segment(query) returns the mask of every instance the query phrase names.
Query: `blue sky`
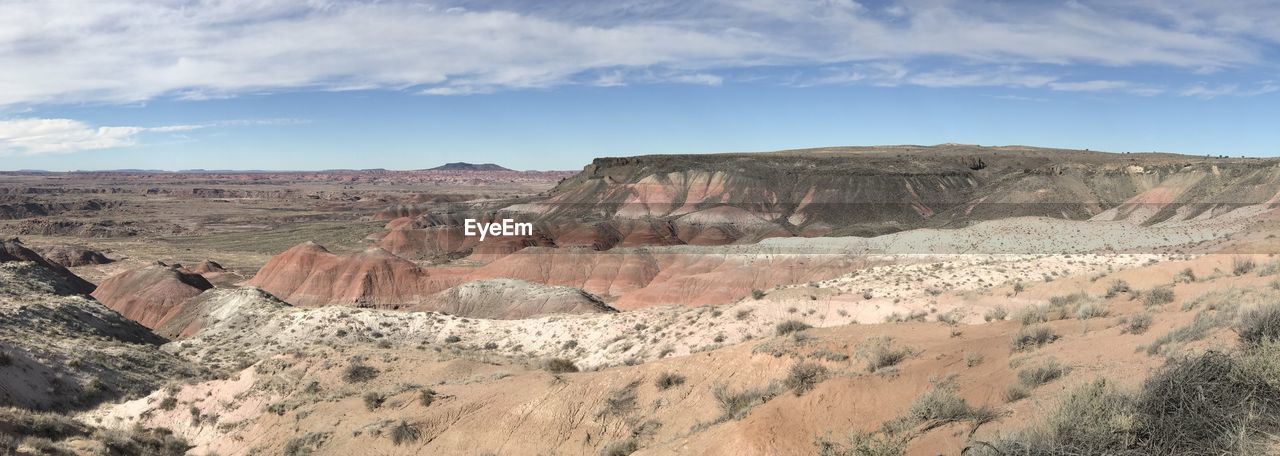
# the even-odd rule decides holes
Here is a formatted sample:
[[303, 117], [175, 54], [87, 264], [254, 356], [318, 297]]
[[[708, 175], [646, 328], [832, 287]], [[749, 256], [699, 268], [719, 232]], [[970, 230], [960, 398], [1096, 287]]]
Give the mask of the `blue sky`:
[[1274, 125], [1280, 105], [1280, 3], [1264, 1], [995, 2], [912, 0], [890, 2], [730, 0], [634, 2], [153, 0], [9, 1], [0, 6], [0, 169], [226, 169], [425, 168], [452, 161], [494, 162], [520, 169], [577, 169], [597, 156], [767, 150], [840, 145], [976, 143], [1260, 156], [1280, 155], [1280, 135]]

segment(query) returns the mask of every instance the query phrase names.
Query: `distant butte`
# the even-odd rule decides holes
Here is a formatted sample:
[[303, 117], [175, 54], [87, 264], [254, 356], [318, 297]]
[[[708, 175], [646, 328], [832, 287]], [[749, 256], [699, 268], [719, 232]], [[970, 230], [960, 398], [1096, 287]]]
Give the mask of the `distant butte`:
[[437, 167], [429, 169], [429, 171], [514, 171], [510, 169], [493, 163], [477, 164], [462, 162], [457, 162], [453, 163], [450, 163]]

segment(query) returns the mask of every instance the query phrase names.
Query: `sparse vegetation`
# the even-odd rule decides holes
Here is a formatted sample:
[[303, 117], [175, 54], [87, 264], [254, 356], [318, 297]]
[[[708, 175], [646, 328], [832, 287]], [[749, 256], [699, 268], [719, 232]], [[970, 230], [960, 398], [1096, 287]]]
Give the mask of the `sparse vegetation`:
[[1007, 317], [1008, 313], [1007, 309], [1003, 306], [997, 306], [990, 309], [984, 314], [984, 321], [988, 322], [997, 321], [1002, 321]]
[[605, 402], [604, 407], [598, 414], [599, 418], [608, 416], [621, 417], [626, 416], [636, 409], [637, 403], [636, 389], [640, 382], [636, 381], [628, 384], [612, 392]]
[[1083, 320], [1084, 319], [1101, 318], [1109, 315], [1109, 311], [1105, 304], [1094, 302], [1090, 302], [1079, 306], [1076, 311], [1076, 318]]
[[684, 383], [686, 379], [685, 377], [679, 374], [670, 372], [664, 372], [658, 376], [658, 377], [655, 381], [655, 386], [660, 390], [666, 390]]
[[543, 361], [542, 368], [547, 371], [553, 373], [569, 373], [578, 372], [579, 370], [573, 361], [562, 358], [552, 358]]
[[358, 361], [351, 363], [344, 371], [343, 376], [344, 381], [351, 383], [360, 383], [369, 381], [377, 377], [380, 372], [375, 368]]
[[1145, 306], [1150, 307], [1158, 306], [1173, 302], [1175, 297], [1173, 290], [1169, 287], [1157, 287], [1143, 293], [1143, 299]]
[[752, 408], [768, 401], [777, 396], [779, 392], [777, 387], [771, 385], [766, 388], [749, 388], [739, 392], [734, 392], [723, 386], [718, 387], [712, 391], [720, 410], [721, 414], [715, 422], [722, 422], [740, 419]]
[[950, 423], [962, 421], [972, 421], [978, 424], [985, 423], [995, 419], [997, 413], [987, 408], [974, 408], [957, 395], [957, 386], [953, 376], [933, 381], [932, 388], [921, 396], [916, 398], [903, 414], [884, 425], [884, 430], [890, 434], [900, 435], [913, 430], [928, 430]]
[[427, 407], [431, 406], [438, 397], [438, 393], [432, 389], [424, 389], [419, 392], [419, 402], [423, 407]]
[[1251, 346], [1258, 346], [1272, 342], [1280, 341], [1280, 304], [1270, 304], [1245, 311], [1236, 326], [1236, 331], [1241, 342]]
[[602, 456], [626, 456], [631, 454], [640, 449], [635, 439], [627, 439], [625, 440], [611, 443], [605, 446], [601, 453]]
[[1062, 377], [1066, 375], [1070, 369], [1055, 360], [1051, 359], [1041, 364], [1022, 369], [1017, 373], [1019, 385], [1029, 388], [1036, 388]]
[[1124, 280], [1117, 279], [1112, 282], [1108, 288], [1105, 297], [1109, 299], [1117, 296], [1121, 293], [1127, 293], [1131, 291], [1130, 285]]
[[391, 428], [390, 437], [394, 445], [398, 446], [411, 443], [416, 442], [421, 438], [422, 432], [419, 425], [403, 420]]
[[369, 392], [363, 395], [363, 402], [366, 410], [372, 411], [381, 407], [387, 399], [387, 395], [377, 392]]
[[985, 442], [968, 448], [978, 455], [1031, 455], [1098, 454], [1135, 456], [1153, 454], [1206, 455], [1242, 454], [1268, 454], [1274, 443], [1273, 436], [1280, 431], [1280, 368], [1277, 364], [1278, 345], [1268, 343], [1235, 356], [1211, 351], [1187, 358], [1171, 359], [1135, 393], [1123, 393], [1104, 380], [1097, 380], [1072, 391], [1047, 418], [1043, 424], [1006, 435], [993, 442]]
[[1255, 269], [1256, 265], [1255, 261], [1249, 257], [1234, 257], [1232, 263], [1232, 273], [1236, 276], [1241, 276], [1250, 273]]
[[758, 300], [762, 299], [766, 295], [764, 291], [759, 289], [752, 289], [751, 294], [751, 295], [754, 300]]
[[1274, 275], [1280, 273], [1280, 260], [1274, 260], [1264, 264], [1261, 268], [1258, 269], [1257, 275], [1260, 277], [1266, 277]]
[[824, 366], [817, 364], [800, 362], [792, 365], [786, 378], [783, 383], [786, 388], [792, 390], [795, 395], [799, 396], [809, 391], [815, 386], [826, 378], [828, 374], [828, 370]]
[[1120, 319], [1121, 328], [1122, 333], [1131, 334], [1142, 334], [1146, 332], [1153, 321], [1153, 316], [1149, 313], [1145, 312], [1127, 316]]
[[872, 339], [870, 344], [863, 354], [868, 372], [875, 372], [886, 367], [895, 366], [913, 353], [909, 347], [904, 347], [894, 348], [893, 338], [885, 336]]
[[1033, 349], [1055, 341], [1059, 338], [1058, 334], [1050, 327], [1046, 325], [1037, 325], [1039, 326], [1022, 327], [1013, 337], [1010, 344], [1011, 351], [1021, 351]]
[[812, 328], [812, 326], [806, 323], [796, 320], [787, 320], [776, 325], [775, 329], [777, 335], [786, 335], [806, 330]]

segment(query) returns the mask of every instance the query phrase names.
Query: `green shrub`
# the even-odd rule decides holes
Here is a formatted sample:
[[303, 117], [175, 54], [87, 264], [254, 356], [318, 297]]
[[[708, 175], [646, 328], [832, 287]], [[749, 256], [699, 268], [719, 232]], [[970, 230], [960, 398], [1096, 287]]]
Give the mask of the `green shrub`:
[[751, 295], [753, 299], [758, 300], [762, 299], [767, 294], [763, 291], [758, 289], [752, 289], [751, 291]]

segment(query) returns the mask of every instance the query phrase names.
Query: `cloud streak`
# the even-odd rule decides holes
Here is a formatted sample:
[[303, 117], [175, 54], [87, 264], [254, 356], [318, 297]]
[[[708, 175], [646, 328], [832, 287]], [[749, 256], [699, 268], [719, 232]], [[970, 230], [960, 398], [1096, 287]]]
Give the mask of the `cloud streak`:
[[[641, 83], [725, 84], [733, 70], [784, 67], [821, 67], [852, 64], [894, 66], [909, 73], [889, 83], [944, 87], [984, 85], [1090, 91], [1097, 81], [1063, 81], [1055, 75], [999, 71], [1008, 67], [1094, 65], [1108, 67], [1154, 65], [1191, 73], [1256, 67], [1280, 41], [1279, 7], [1275, 3], [1189, 2], [1180, 9], [1155, 1], [1110, 2], [1090, 1], [1038, 4], [936, 0], [905, 0], [872, 7], [847, 0], [728, 0], [576, 2], [337, 0], [14, 0], [0, 6], [0, 105], [75, 103], [131, 103], [163, 97], [198, 101], [271, 91], [385, 89], [435, 95], [461, 95], [577, 84], [613, 86]], [[829, 82], [886, 81], [873, 75], [848, 74]], [[950, 68], [930, 67], [938, 58], [962, 63]], [[1118, 86], [1095, 90], [1129, 90]]]
[[180, 133], [209, 128], [220, 127], [294, 125], [308, 122], [301, 119], [239, 119], [198, 124], [171, 125], [152, 127], [124, 126], [92, 126], [82, 121], [62, 118], [25, 118], [21, 119], [0, 120], [0, 156], [26, 156], [74, 153], [84, 151], [125, 148], [137, 145], [143, 133]]

